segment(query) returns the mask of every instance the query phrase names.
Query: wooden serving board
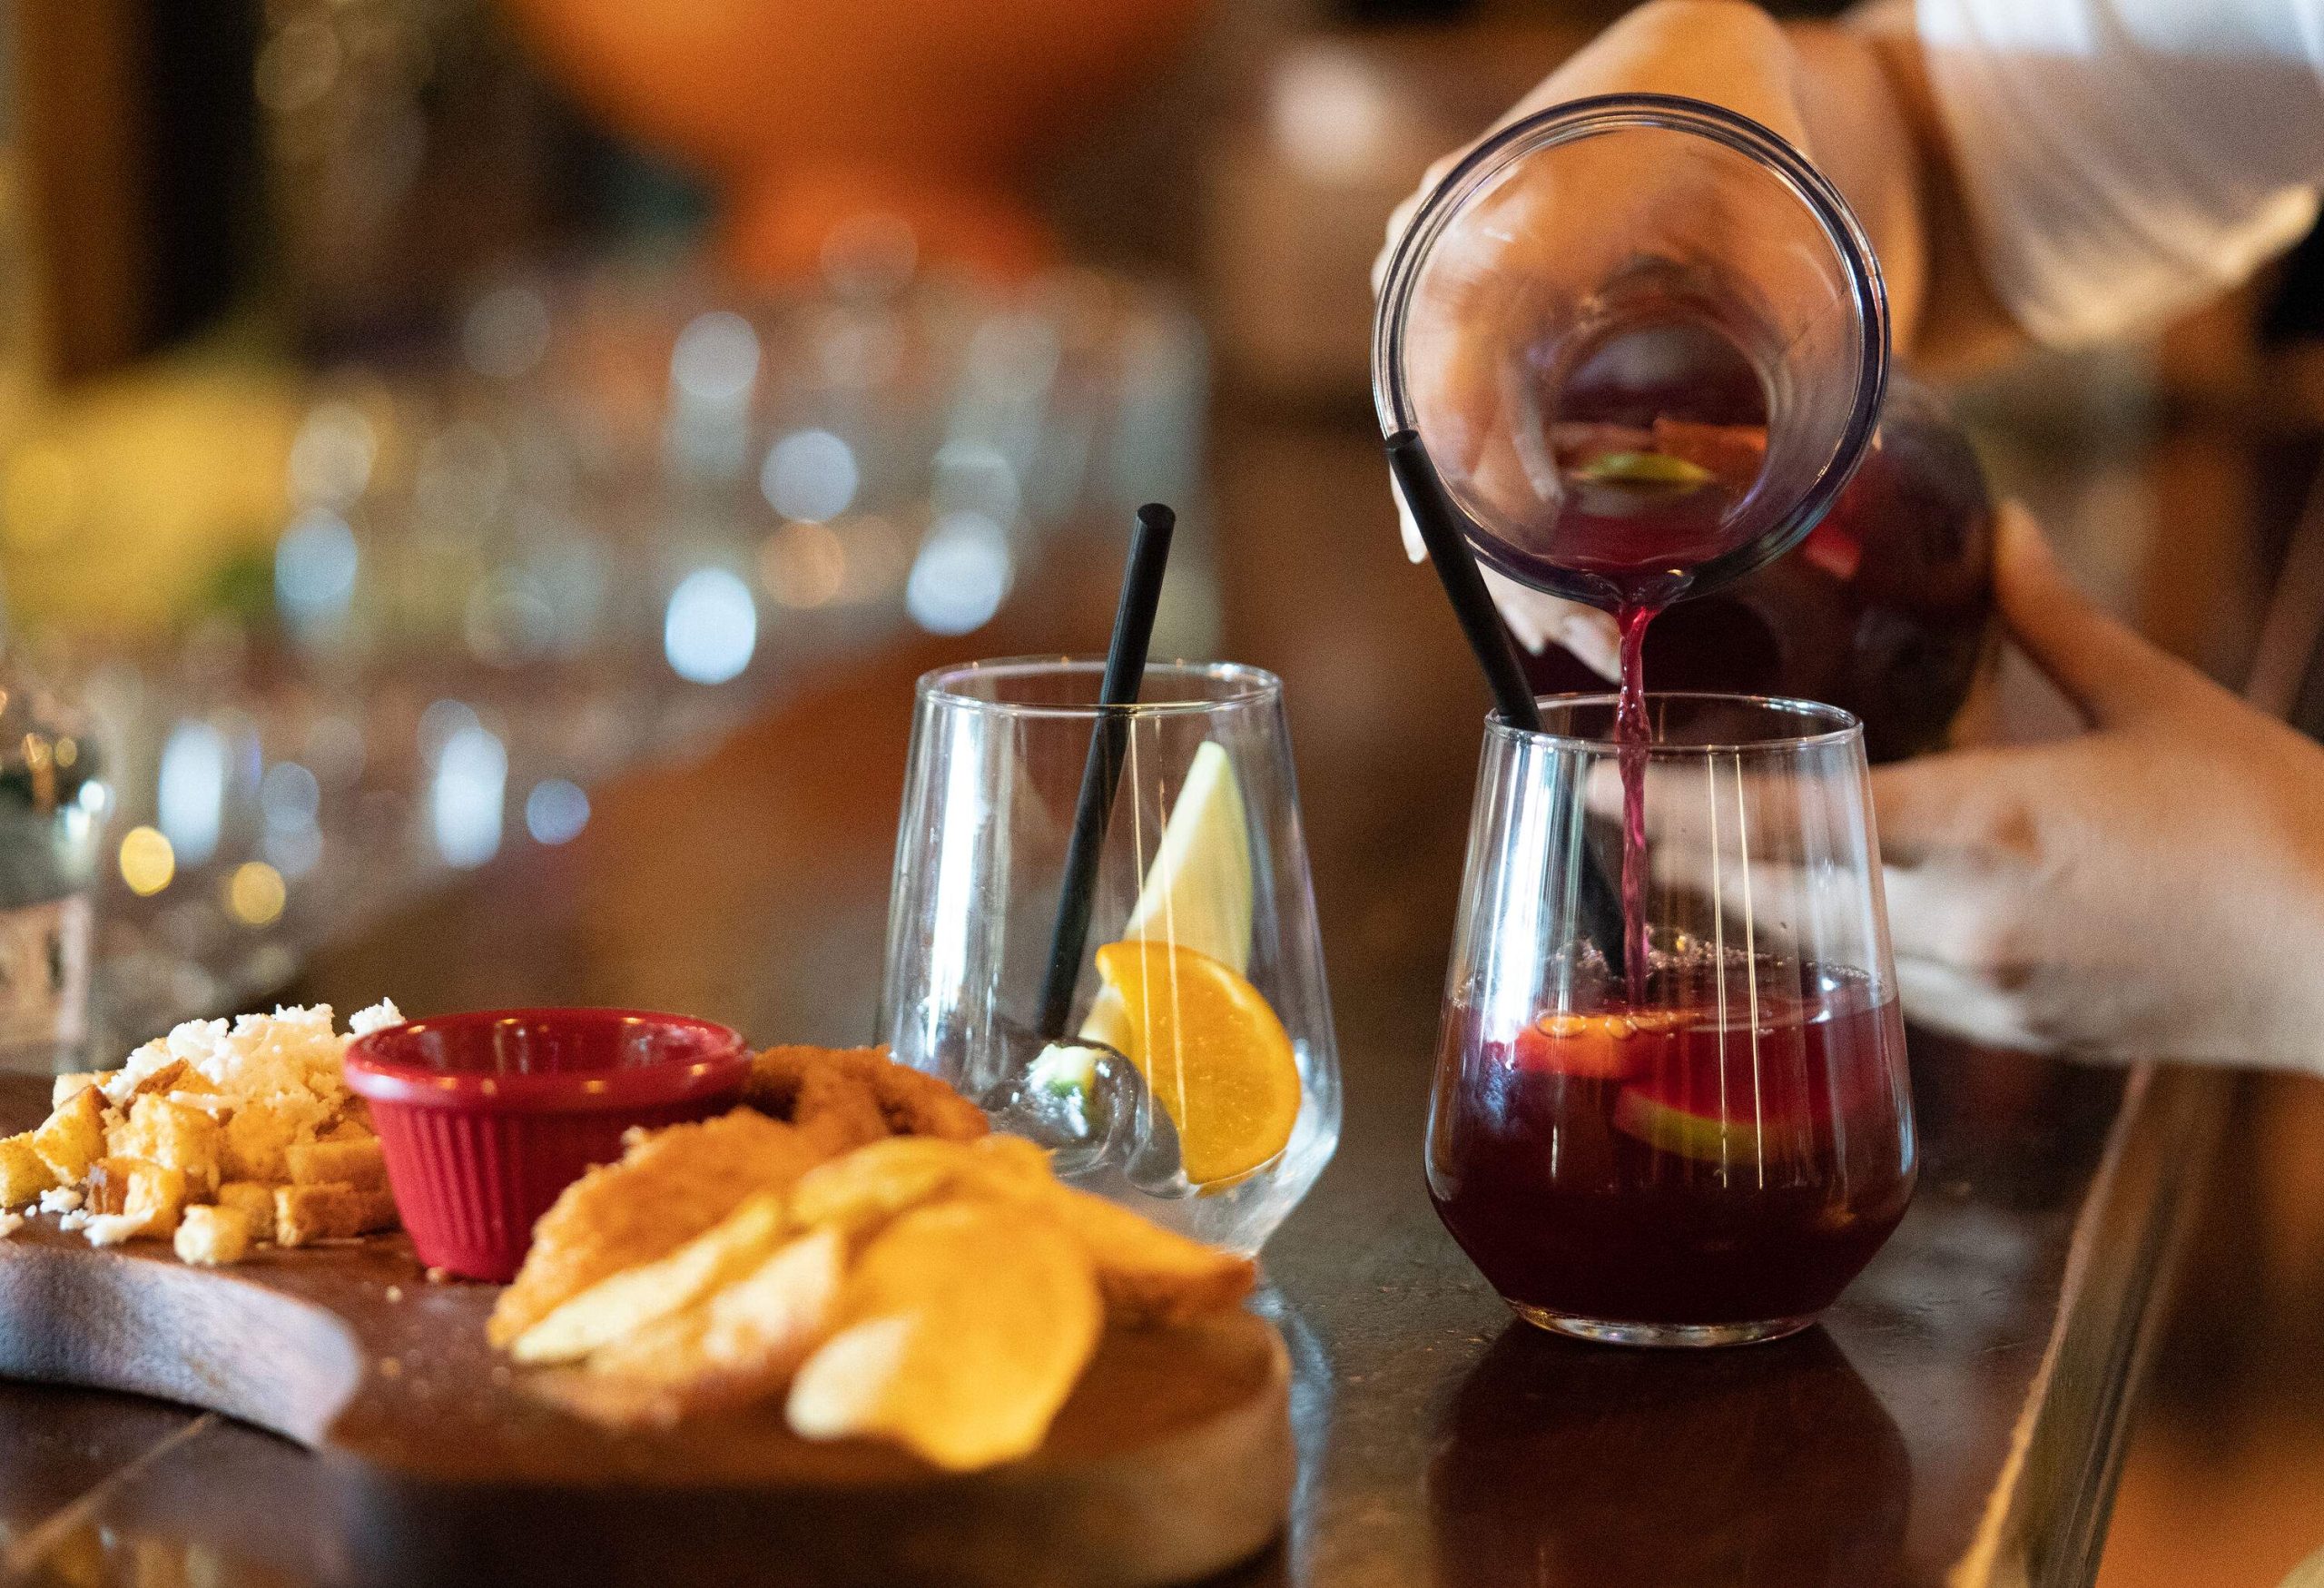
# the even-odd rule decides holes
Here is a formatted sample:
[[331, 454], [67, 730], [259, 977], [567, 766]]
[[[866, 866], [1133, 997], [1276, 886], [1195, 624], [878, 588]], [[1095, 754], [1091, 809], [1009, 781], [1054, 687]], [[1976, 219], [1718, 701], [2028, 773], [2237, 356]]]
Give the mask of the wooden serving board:
[[[156, 1241], [100, 1250], [39, 1217], [0, 1244], [0, 1375], [141, 1393], [226, 1413], [310, 1446], [330, 1467], [355, 1579], [364, 1578], [363, 1540], [391, 1537], [395, 1574], [407, 1580], [563, 1581], [765, 1582], [804, 1584], [1159, 1584], [1220, 1572], [1264, 1549], [1282, 1529], [1294, 1475], [1285, 1351], [1271, 1326], [1242, 1311], [1185, 1327], [1110, 1333], [1041, 1450], [1027, 1461], [977, 1475], [940, 1475], [896, 1449], [868, 1443], [809, 1444], [791, 1435], [775, 1406], [690, 1422], [666, 1433], [616, 1433], [564, 1412], [487, 1346], [482, 1330], [497, 1286], [428, 1283], [402, 1236], [259, 1255], [229, 1269], [190, 1268]], [[0, 1075], [0, 1133], [25, 1128], [45, 1115], [46, 1083]], [[438, 1541], [441, 1563], [414, 1560], [414, 1539]]]

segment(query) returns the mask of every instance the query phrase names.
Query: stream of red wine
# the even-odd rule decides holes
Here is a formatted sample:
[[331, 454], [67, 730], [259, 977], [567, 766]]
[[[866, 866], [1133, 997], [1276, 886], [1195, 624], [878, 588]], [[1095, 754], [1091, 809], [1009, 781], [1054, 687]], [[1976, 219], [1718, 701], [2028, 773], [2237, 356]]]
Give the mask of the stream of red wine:
[[1647, 862], [1645, 824], [1645, 775], [1652, 732], [1647, 714], [1642, 652], [1646, 631], [1658, 608], [1648, 605], [1621, 607], [1616, 615], [1620, 632], [1620, 686], [1615, 728], [1617, 756], [1623, 790], [1623, 845], [1620, 884], [1627, 987], [1634, 1007], [1645, 1007], [1650, 935], [1646, 910]]

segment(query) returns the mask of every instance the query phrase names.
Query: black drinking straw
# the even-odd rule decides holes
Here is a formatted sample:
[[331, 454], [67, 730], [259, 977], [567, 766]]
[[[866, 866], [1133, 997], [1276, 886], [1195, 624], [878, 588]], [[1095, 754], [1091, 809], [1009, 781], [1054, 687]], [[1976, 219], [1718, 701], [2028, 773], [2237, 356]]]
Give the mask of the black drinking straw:
[[[1384, 444], [1391, 469], [1502, 716], [1515, 727], [1539, 733], [1542, 725], [1536, 700], [1513, 651], [1456, 514], [1416, 430], [1407, 428], [1387, 438]], [[1583, 849], [1578, 883], [1579, 906], [1583, 930], [1598, 945], [1612, 975], [1621, 975], [1625, 961], [1621, 911], [1617, 896], [1593, 855]]]
[[1164, 504], [1148, 503], [1138, 509], [1098, 695], [1098, 713], [1077, 800], [1041, 1001], [1038, 1032], [1046, 1041], [1066, 1036], [1088, 932], [1098, 863], [1128, 747], [1131, 716], [1126, 710], [1138, 696], [1175, 524], [1175, 513]]

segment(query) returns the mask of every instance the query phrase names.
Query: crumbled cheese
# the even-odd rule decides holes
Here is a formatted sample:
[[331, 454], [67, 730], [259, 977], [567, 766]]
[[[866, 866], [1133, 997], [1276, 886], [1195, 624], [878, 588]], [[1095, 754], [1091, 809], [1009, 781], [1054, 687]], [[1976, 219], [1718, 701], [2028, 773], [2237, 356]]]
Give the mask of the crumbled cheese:
[[360, 1037], [406, 1022], [404, 1018], [391, 1000], [383, 1000], [379, 1003], [355, 1014], [350, 1021], [350, 1031], [352, 1036]]
[[12, 1211], [0, 1210], [0, 1239], [12, 1236], [26, 1222], [22, 1215]]
[[84, 1210], [76, 1208], [64, 1213], [59, 1219], [59, 1228], [64, 1231], [72, 1232], [83, 1229], [90, 1221], [93, 1216]]
[[119, 1213], [87, 1217], [85, 1226], [86, 1238], [92, 1246], [103, 1247], [120, 1244], [144, 1231], [151, 1221], [147, 1214]]
[[257, 1103], [290, 1128], [293, 1146], [312, 1143], [353, 1101], [341, 1079], [341, 1058], [351, 1036], [403, 1022], [392, 1002], [384, 1001], [354, 1016], [350, 1035], [335, 1031], [330, 1005], [276, 1009], [272, 1014], [243, 1014], [233, 1021], [191, 1021], [136, 1050], [103, 1086], [104, 1095], [117, 1107], [125, 1106], [143, 1080], [172, 1062], [182, 1060], [204, 1081], [202, 1088], [172, 1091], [172, 1098], [221, 1119], [238, 1107]]
[[81, 1208], [84, 1200], [83, 1191], [73, 1187], [57, 1187], [42, 1191], [38, 1203], [39, 1210], [44, 1213], [69, 1213]]

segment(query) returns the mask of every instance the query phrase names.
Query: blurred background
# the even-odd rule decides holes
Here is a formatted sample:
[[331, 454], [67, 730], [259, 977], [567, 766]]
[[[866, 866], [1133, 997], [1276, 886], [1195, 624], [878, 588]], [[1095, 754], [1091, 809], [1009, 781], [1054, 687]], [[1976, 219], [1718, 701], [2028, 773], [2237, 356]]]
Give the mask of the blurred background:
[[[1186, 522], [1157, 646], [1199, 656], [1232, 644], [1232, 601], [1319, 605], [1258, 660], [1290, 673], [1304, 742], [1362, 735], [1365, 689], [1433, 686], [1466, 713], [1473, 688], [1448, 644], [1433, 686], [1340, 594], [1334, 559], [1393, 557], [1366, 387], [1367, 271], [1387, 213], [1431, 159], [1465, 140], [1623, 6], [1577, 0], [16, 0], [0, 44], [0, 567], [10, 668], [45, 686], [39, 709], [94, 745], [97, 1041], [118, 1041], [270, 991], [311, 947], [501, 853], [571, 843], [609, 775], [704, 754], [733, 725], [871, 654], [921, 645], [979, 655], [988, 626], [1093, 649], [1133, 504], [1169, 499]], [[2310, 242], [2249, 291], [2139, 346], [2027, 361], [1950, 389], [2000, 488], [2030, 499], [2097, 589], [2164, 644], [2239, 685], [2252, 672], [2311, 726], [2324, 697], [2308, 654], [2258, 656], [2265, 616], [2324, 545], [2309, 503], [2324, 436], [2324, 246]], [[2128, 1466], [2102, 1583], [2273, 1584], [2324, 1531], [2324, 1086], [2254, 1084]], [[1308, 790], [1315, 820], [1361, 824], [1360, 791]], [[1435, 599], [1416, 574], [1394, 598]]]

